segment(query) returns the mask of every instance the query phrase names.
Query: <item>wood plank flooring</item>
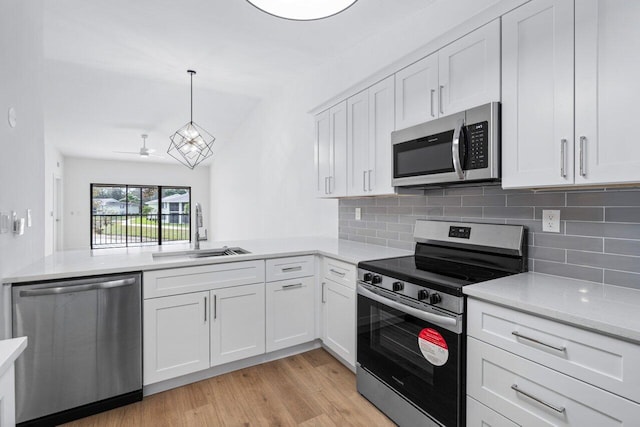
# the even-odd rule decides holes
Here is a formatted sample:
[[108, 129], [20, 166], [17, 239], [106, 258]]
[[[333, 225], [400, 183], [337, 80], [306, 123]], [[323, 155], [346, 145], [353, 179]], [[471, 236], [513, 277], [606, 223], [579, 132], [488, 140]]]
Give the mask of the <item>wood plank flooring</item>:
[[390, 420], [360, 395], [356, 392], [355, 375], [324, 350], [317, 349], [312, 351], [230, 373], [147, 397], [143, 401], [76, 421], [65, 425], [69, 427], [138, 426], [300, 426], [308, 427], [331, 426], [395, 426]]

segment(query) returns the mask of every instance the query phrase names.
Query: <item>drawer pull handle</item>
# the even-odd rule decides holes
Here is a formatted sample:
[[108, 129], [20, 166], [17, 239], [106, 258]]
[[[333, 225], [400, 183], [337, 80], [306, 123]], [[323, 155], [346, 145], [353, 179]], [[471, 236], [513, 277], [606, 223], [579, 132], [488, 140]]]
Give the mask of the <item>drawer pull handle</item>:
[[346, 273], [345, 272], [341, 272], [334, 269], [330, 269], [330, 272], [337, 275], [341, 277], [345, 277]]
[[302, 266], [297, 266], [293, 267], [290, 267], [282, 268], [282, 272], [289, 272], [298, 271], [302, 270]]
[[549, 408], [558, 413], [563, 413], [565, 412], [565, 408], [551, 404], [533, 395], [518, 388], [519, 387], [515, 384], [514, 383], [511, 387], [515, 392], [523, 395]]
[[293, 284], [283, 285], [282, 288], [284, 290], [296, 288], [299, 288], [303, 286], [303, 284], [301, 283], [295, 283], [297, 284]]
[[567, 348], [563, 346], [561, 347], [549, 344], [533, 338], [522, 335], [516, 331], [513, 331], [512, 334], [518, 338], [519, 338], [533, 342], [560, 352], [565, 352]]

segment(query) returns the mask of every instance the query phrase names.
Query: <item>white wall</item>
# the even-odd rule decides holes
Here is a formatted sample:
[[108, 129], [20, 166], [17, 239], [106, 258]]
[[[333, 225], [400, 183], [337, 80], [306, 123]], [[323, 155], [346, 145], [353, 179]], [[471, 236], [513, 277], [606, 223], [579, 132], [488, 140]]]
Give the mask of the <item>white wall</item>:
[[[26, 209], [32, 209], [33, 226], [25, 229], [24, 235], [18, 236], [11, 233], [0, 234], [0, 276], [5, 277], [43, 256], [44, 211], [43, 180], [44, 153], [43, 134], [42, 81], [41, 71], [43, 58], [42, 41], [42, 1], [2, 0], [0, 4], [0, 188], [0, 212], [16, 211], [19, 217], [26, 217]], [[8, 323], [2, 321], [9, 312], [8, 287], [3, 287], [0, 323], [0, 338], [7, 334]], [[16, 108], [17, 124], [15, 128], [10, 127], [7, 120], [7, 112], [10, 107]]]
[[[64, 162], [64, 158], [60, 152], [53, 146], [45, 143], [44, 152], [44, 245], [44, 255], [51, 255], [55, 250], [54, 245], [55, 221], [54, 202], [56, 178], [63, 179]], [[62, 204], [64, 200], [59, 200], [58, 203]], [[62, 221], [59, 225], [62, 226]]]
[[211, 191], [212, 235], [221, 239], [260, 238], [307, 235], [338, 236], [338, 201], [316, 199], [314, 194], [313, 119], [307, 112], [390, 64], [413, 52], [462, 22], [495, 4], [516, 3], [523, 0], [461, 0], [453, 2], [437, 0], [432, 7], [428, 7], [394, 26], [381, 31], [318, 69], [312, 74], [292, 83], [258, 106], [231, 140], [217, 142], [215, 158], [211, 168]]
[[190, 186], [192, 190], [191, 199], [193, 203], [200, 202], [204, 208], [203, 216], [205, 228], [208, 228], [208, 221], [209, 217], [206, 207], [210, 205], [209, 172], [209, 167], [200, 165], [193, 170], [178, 164], [174, 165], [134, 161], [121, 161], [86, 159], [69, 157], [65, 157], [63, 181], [64, 185], [64, 249], [90, 249], [90, 183], [106, 184], [158, 185], [175, 186]]

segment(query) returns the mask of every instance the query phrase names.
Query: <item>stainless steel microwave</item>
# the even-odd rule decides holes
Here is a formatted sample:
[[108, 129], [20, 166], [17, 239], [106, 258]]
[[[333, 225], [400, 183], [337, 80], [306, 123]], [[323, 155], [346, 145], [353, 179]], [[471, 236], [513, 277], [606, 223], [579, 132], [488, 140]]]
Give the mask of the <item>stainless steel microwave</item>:
[[391, 136], [393, 148], [393, 186], [417, 188], [435, 185], [496, 181], [500, 179], [500, 103], [493, 102], [458, 113], [443, 117], [418, 125], [392, 132]]

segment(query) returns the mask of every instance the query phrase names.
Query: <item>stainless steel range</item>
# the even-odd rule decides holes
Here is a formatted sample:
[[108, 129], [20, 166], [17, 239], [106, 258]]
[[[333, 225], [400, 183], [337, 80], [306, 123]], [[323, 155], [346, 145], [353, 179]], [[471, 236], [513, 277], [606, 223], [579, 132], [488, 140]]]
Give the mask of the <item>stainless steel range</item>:
[[360, 393], [401, 426], [436, 426], [459, 427], [465, 425], [465, 301], [462, 291], [463, 286], [527, 271], [526, 232], [524, 226], [510, 225], [417, 220], [415, 228], [416, 249], [413, 256], [367, 261], [358, 264], [358, 277], [357, 386]]

